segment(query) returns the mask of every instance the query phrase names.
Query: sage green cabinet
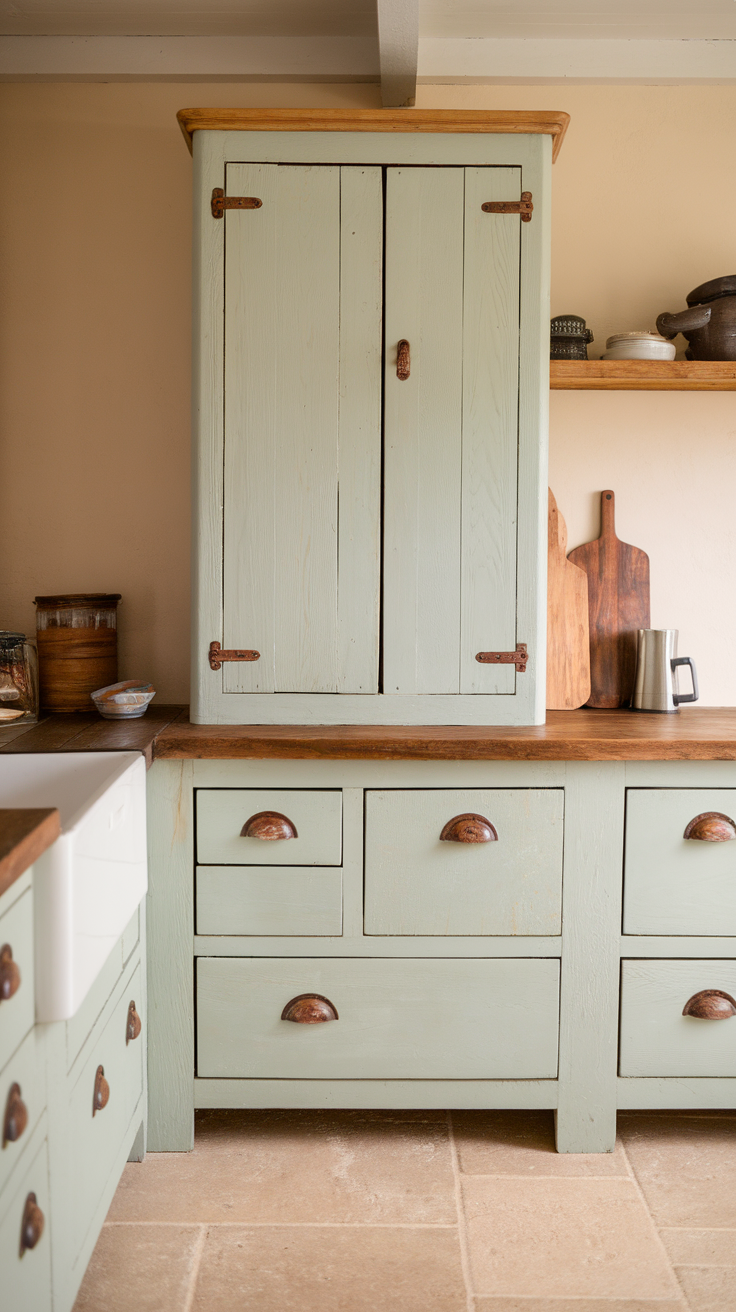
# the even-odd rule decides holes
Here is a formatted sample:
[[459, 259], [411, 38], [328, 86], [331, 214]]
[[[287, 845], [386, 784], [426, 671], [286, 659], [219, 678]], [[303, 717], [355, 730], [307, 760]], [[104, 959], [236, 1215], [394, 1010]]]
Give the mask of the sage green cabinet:
[[[201, 789], [197, 795], [197, 860], [205, 864], [270, 865], [340, 865], [342, 850], [342, 793], [338, 790], [224, 789]], [[288, 821], [293, 836], [270, 841], [244, 835], [243, 830], [248, 820], [265, 812], [275, 812]]]
[[[2, 1275], [2, 1305], [10, 1312], [52, 1312], [51, 1247], [47, 1141], [43, 1139], [40, 1143], [33, 1141], [20, 1169], [19, 1178], [14, 1178], [0, 1200], [0, 1271]], [[38, 1235], [34, 1246], [21, 1251], [21, 1234], [28, 1207], [37, 1208], [35, 1230]], [[40, 1235], [38, 1217], [40, 1211]]]
[[12, 886], [0, 901], [0, 906], [8, 907], [0, 917], [0, 946], [5, 956], [5, 969], [13, 982], [13, 993], [1, 1001], [0, 1048], [0, 1069], [34, 1024], [33, 902], [30, 881], [18, 886]]
[[620, 1074], [624, 1076], [707, 1077], [736, 1077], [736, 1016], [714, 1020], [683, 1014], [683, 1008], [694, 995], [706, 989], [718, 989], [736, 997], [736, 960], [676, 960], [622, 961], [621, 1008]]
[[[195, 134], [195, 403], [196, 477], [193, 720], [200, 723], [533, 723], [544, 719], [546, 438], [549, 312], [548, 285], [550, 139], [540, 134], [200, 131]], [[492, 205], [519, 201], [523, 189], [535, 197], [531, 223]], [[210, 198], [215, 187], [248, 202], [214, 218]], [[213, 641], [227, 652], [256, 652], [256, 658], [209, 662]], [[523, 674], [510, 659], [521, 642], [531, 653]], [[408, 342], [407, 368], [397, 371], [399, 342]], [[506, 652], [507, 660], [478, 662], [478, 652]]]
[[201, 935], [310, 936], [333, 936], [342, 934], [342, 875], [340, 869], [321, 869], [301, 866], [285, 867], [268, 866], [260, 867], [198, 866], [196, 876], [196, 930]]

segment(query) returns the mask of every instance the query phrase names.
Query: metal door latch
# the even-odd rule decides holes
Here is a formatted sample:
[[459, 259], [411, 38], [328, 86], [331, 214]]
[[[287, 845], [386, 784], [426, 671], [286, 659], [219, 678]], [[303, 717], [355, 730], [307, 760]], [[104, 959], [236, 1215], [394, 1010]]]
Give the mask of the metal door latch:
[[263, 203], [259, 197], [242, 197], [226, 196], [222, 188], [215, 188], [212, 193], [211, 202], [211, 211], [214, 218], [223, 219], [225, 209], [259, 209]]
[[212, 670], [216, 671], [220, 669], [223, 662], [256, 661], [260, 659], [260, 653], [252, 649], [235, 649], [223, 650], [219, 642], [212, 641], [209, 648], [209, 663]]
[[527, 222], [531, 220], [533, 210], [532, 193], [524, 190], [519, 201], [496, 201], [486, 202], [481, 205], [482, 211], [488, 213], [513, 214], [520, 214], [522, 222]]
[[518, 642], [516, 651], [498, 652], [480, 652], [476, 654], [476, 660], [481, 663], [498, 664], [513, 664], [519, 673], [525, 672], [529, 657], [526, 644]]

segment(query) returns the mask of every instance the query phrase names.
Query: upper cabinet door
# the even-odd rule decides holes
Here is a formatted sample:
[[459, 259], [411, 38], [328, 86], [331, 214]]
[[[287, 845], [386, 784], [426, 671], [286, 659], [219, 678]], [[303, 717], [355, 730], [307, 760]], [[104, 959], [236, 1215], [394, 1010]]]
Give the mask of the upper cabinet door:
[[[475, 659], [478, 651], [512, 651], [516, 646], [518, 434], [520, 287], [520, 217], [483, 212], [485, 201], [520, 199], [521, 169], [502, 167], [388, 168], [386, 204], [384, 583], [384, 693], [515, 693], [515, 666], [482, 664]], [[397, 354], [399, 342], [408, 341], [409, 377], [399, 378]]]
[[260, 208], [225, 212], [225, 398], [223, 584], [223, 647], [258, 649], [259, 661], [223, 665], [223, 692], [374, 692], [378, 690], [381, 415], [382, 180], [380, 167], [227, 164], [227, 195], [258, 197]]

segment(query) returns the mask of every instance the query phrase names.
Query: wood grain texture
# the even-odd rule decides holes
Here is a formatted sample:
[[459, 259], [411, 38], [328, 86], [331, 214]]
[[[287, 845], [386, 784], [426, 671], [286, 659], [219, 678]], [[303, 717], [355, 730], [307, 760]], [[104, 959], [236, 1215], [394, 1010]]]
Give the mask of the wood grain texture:
[[615, 495], [610, 489], [601, 492], [601, 532], [598, 539], [574, 549], [568, 559], [584, 570], [588, 580], [591, 694], [586, 705], [600, 709], [613, 709], [628, 705], [633, 692], [636, 664], [637, 630], [650, 626], [649, 559], [645, 552], [621, 541], [615, 533]]
[[697, 993], [715, 988], [732, 996], [736, 993], [736, 960], [626, 960], [622, 961], [620, 1075], [627, 1076], [735, 1077], [736, 1073], [736, 1019], [733, 1015], [724, 1022], [683, 1015], [683, 1007]]
[[736, 390], [736, 362], [688, 361], [651, 361], [633, 360], [611, 361], [596, 360], [592, 361], [550, 361], [550, 389], [555, 390], [689, 390], [722, 391]]
[[246, 760], [250, 759], [457, 760], [547, 760], [736, 761], [736, 708], [689, 708], [676, 716], [583, 709], [571, 712], [549, 712], [545, 725], [523, 727], [463, 726], [270, 726], [194, 725], [183, 716], [161, 732], [154, 745], [155, 759]]
[[38, 809], [24, 808], [20, 809], [0, 809], [0, 896], [8, 889], [58, 837], [61, 831], [59, 811], [52, 808]]
[[548, 709], [567, 710], [581, 708], [587, 701], [591, 693], [587, 574], [567, 559], [567, 528], [550, 488], [548, 494], [548, 568], [547, 579], [548, 597], [547, 628], [547, 686], [546, 703]]
[[340, 936], [342, 931], [342, 871], [338, 868], [325, 869], [294, 866], [278, 867], [257, 867], [207, 866], [199, 865], [196, 874], [196, 928], [199, 935], [296, 936]]
[[37, 724], [27, 726], [23, 735], [0, 729], [0, 754], [88, 751], [116, 751], [137, 750], [143, 754], [149, 768], [153, 758], [153, 745], [159, 733], [167, 726], [186, 714], [186, 707], [151, 704], [143, 717], [127, 722], [105, 720], [94, 711], [88, 714], [51, 714]]
[[391, 132], [544, 134], [553, 138], [552, 159], [557, 158], [571, 116], [561, 111], [479, 111], [396, 109], [224, 109], [192, 108], [178, 111], [177, 118], [188, 146], [192, 151], [192, 134], [197, 130], [275, 131]]

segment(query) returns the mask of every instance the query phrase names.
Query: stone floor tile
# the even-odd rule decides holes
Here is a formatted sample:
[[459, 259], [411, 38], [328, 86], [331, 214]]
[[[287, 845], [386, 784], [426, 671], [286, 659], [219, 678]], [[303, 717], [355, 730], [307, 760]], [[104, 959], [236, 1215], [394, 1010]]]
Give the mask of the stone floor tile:
[[619, 1178], [601, 1179], [584, 1178], [524, 1179], [462, 1176], [473, 1289], [477, 1296], [544, 1298], [644, 1300], [677, 1298], [677, 1287], [655, 1231], [632, 1180]]
[[711, 1228], [736, 1227], [736, 1120], [665, 1117], [652, 1113], [627, 1118], [619, 1128], [626, 1151], [656, 1224], [662, 1227]]
[[676, 1268], [676, 1272], [688, 1301], [691, 1312], [733, 1312], [736, 1307], [736, 1268], [711, 1266], [711, 1267], [684, 1266]]
[[180, 1312], [184, 1306], [191, 1276], [193, 1259], [201, 1234], [199, 1226], [154, 1226], [144, 1225], [103, 1226], [72, 1312], [142, 1312]]
[[716, 1266], [736, 1266], [736, 1230], [684, 1229], [673, 1229], [661, 1228], [660, 1235], [673, 1265]]
[[553, 1112], [549, 1111], [455, 1111], [451, 1115], [460, 1168], [464, 1173], [499, 1176], [628, 1176], [628, 1169], [621, 1146], [618, 1142], [614, 1153], [586, 1154], [556, 1153]]
[[192, 1312], [466, 1312], [466, 1295], [462, 1274], [459, 1243], [456, 1229], [422, 1229], [381, 1227], [268, 1227], [212, 1226], [209, 1231], [200, 1266]]
[[475, 1312], [686, 1312], [685, 1306], [681, 1299], [671, 1300], [607, 1299], [592, 1299], [491, 1297], [475, 1299]]
[[454, 1185], [447, 1122], [395, 1113], [216, 1112], [198, 1120], [194, 1151], [190, 1154], [151, 1154], [140, 1164], [127, 1164], [107, 1219], [111, 1220], [196, 1222], [369, 1223], [456, 1224]]

